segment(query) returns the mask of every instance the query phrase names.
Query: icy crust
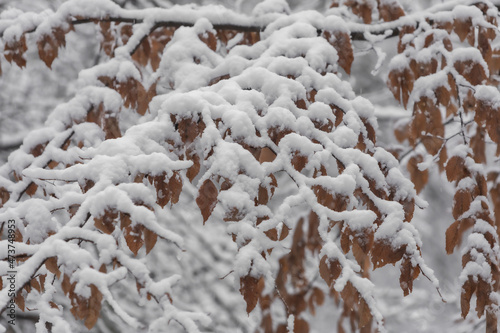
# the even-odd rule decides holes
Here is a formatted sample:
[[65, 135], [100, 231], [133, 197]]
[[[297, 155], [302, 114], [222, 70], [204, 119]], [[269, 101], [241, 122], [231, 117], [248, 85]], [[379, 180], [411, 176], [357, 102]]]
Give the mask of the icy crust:
[[[94, 284], [121, 319], [132, 327], [138, 328], [141, 324], [116, 302], [110, 287], [126, 275], [136, 278], [145, 287], [140, 297], [144, 303], [147, 293], [157, 297], [166, 317], [154, 322], [150, 328], [159, 327], [173, 318], [197, 333], [196, 322], [207, 323], [207, 316], [178, 310], [164, 296], [181, 279], [176, 274], [157, 281], [151, 278], [142, 258], [133, 258], [118, 230], [109, 235], [96, 231], [96, 218], [112, 209], [129, 215], [132, 226], [142, 225], [182, 250], [189, 234], [179, 234], [167, 227], [176, 223], [176, 214], [191, 214], [172, 204], [160, 209], [156, 202], [154, 186], [149, 181], [133, 182], [137, 174], [172, 177], [180, 173], [183, 184], [190, 184], [185, 171], [194, 165], [192, 161], [181, 160], [176, 152], [184, 142], [173, 121], [188, 119], [204, 126], [203, 133], [187, 146], [201, 157], [201, 172], [182, 193], [193, 198], [206, 181], [231, 180], [231, 188], [218, 192], [216, 205], [207, 223], [221, 221], [234, 207], [242, 214], [241, 221], [227, 223], [227, 231], [235, 235], [239, 250], [234, 263], [234, 271], [239, 278], [248, 274], [265, 277], [268, 286], [273, 284], [276, 265], [261, 254], [277, 245], [264, 233], [274, 228], [281, 234], [285, 227], [293, 229], [297, 219], [297, 207], [316, 213], [320, 219], [320, 234], [325, 245], [320, 254], [339, 261], [343, 272], [333, 288], [340, 293], [349, 281], [366, 301], [379, 327], [383, 331], [382, 317], [374, 299], [371, 282], [359, 276], [360, 268], [340, 250], [334, 241], [339, 228], [329, 228], [330, 221], [340, 221], [354, 233], [373, 232], [375, 241], [387, 243], [395, 250], [405, 247], [405, 255], [437, 284], [430, 268], [426, 267], [419, 253], [420, 240], [417, 231], [405, 221], [404, 201], [419, 200], [411, 182], [404, 178], [398, 168], [398, 161], [369, 138], [369, 127], [377, 129], [373, 106], [365, 99], [356, 97], [349, 84], [331, 72], [337, 69], [338, 53], [326, 40], [317, 36], [317, 29], [345, 31], [343, 20], [311, 13], [279, 17], [262, 35], [262, 40], [254, 45], [233, 47], [224, 59], [199, 39], [199, 35], [214, 31], [212, 24], [232, 22], [239, 25], [254, 24], [250, 19], [212, 7], [195, 10], [189, 7], [174, 7], [168, 10], [125, 11], [110, 2], [94, 1], [70, 1], [55, 14], [43, 14], [57, 26], [56, 18], [69, 15], [143, 17], [149, 27], [157, 20], [183, 20], [195, 26], [178, 28], [172, 40], [165, 49], [157, 76], [176, 89], [154, 99], [145, 122], [131, 127], [119, 137], [105, 140], [106, 135], [99, 125], [84, 121], [89, 109], [102, 105], [108, 116], [119, 116], [134, 111], [124, 107], [121, 95], [101, 83], [99, 76], [115, 77], [119, 81], [144, 79], [126, 53], [83, 72], [79, 76], [82, 89], [73, 100], [57, 108], [44, 129], [30, 134], [22, 146], [1, 169], [0, 185], [9, 191], [11, 199], [0, 210], [0, 220], [15, 218], [22, 236], [31, 240], [31, 245], [16, 243], [17, 250], [33, 256], [19, 266], [19, 287], [27, 282], [47, 258], [57, 255], [57, 262], [78, 282], [76, 292], [87, 297], [89, 285]], [[267, 205], [254, 206], [261, 186], [271, 194], [274, 175], [281, 175], [278, 185], [292, 189]], [[346, 210], [337, 211], [320, 204], [314, 190], [320, 186], [331, 196], [341, 195], [348, 203]], [[383, 223], [376, 225], [377, 214], [366, 207], [354, 194], [359, 189], [379, 210]], [[330, 131], [318, 130], [317, 122], [336, 124], [336, 117], [331, 110], [334, 105], [342, 110], [342, 121]], [[103, 264], [111, 264], [116, 257], [123, 267], [107, 275], [93, 269]], [[145, 33], [145, 29], [137, 29], [122, 50], [130, 50]], [[17, 30], [32, 26], [15, 21], [3, 33], [16, 38]], [[67, 242], [75, 237], [95, 244], [98, 252]], [[274, 158], [262, 161], [249, 148], [268, 149]], [[46, 143], [46, 148], [36, 158], [32, 152], [37, 145]], [[25, 191], [32, 183], [38, 186], [30, 199]], [[7, 289], [0, 292], [0, 305], [8, 302]], [[293, 164], [294, 155], [304, 159], [303, 168]], [[278, 247], [271, 258], [287, 252], [285, 247]], [[227, 74], [227, 78], [207, 87], [211, 80]], [[312, 177], [323, 165], [327, 172], [322, 176]], [[80, 207], [72, 217], [67, 211], [74, 205]], [[392, 190], [393, 199], [382, 199], [375, 191], [387, 196]], [[68, 139], [75, 144], [66, 150], [62, 148]], [[21, 180], [16, 183], [11, 180], [13, 170]], [[60, 164], [52, 169], [47, 167], [52, 160]], [[267, 14], [268, 8], [263, 6], [258, 13]], [[366, 148], [357, 147], [361, 137]], [[282, 135], [279, 140], [273, 137], [273, 131]], [[7, 266], [0, 266], [0, 273], [6, 273]], [[199, 64], [193, 64], [193, 55], [199, 59]], [[43, 188], [54, 194], [45, 196]], [[297, 106], [302, 100], [306, 108]], [[267, 217], [258, 225], [257, 219]]]

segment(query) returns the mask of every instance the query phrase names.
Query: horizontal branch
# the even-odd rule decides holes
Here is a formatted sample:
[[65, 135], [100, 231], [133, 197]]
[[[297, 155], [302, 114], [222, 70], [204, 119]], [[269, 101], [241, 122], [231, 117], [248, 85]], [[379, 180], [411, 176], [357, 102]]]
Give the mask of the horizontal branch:
[[[84, 24], [87, 23], [108, 22], [125, 23], [129, 23], [134, 24], [143, 23], [143, 19], [128, 18], [113, 17], [101, 19], [89, 18], [74, 20], [70, 22], [74, 25]], [[216, 30], [235, 30], [243, 32], [256, 32], [263, 31], [266, 26], [252, 25], [248, 26], [231, 24], [213, 24], [213, 28]], [[184, 26], [191, 27], [195, 25], [191, 22], [171, 21], [160, 21], [155, 23], [155, 27], [179, 27]]]
[[[97, 19], [95, 18], [89, 18], [79, 19], [71, 21], [72, 25], [77, 25], [89, 23], [105, 22], [126, 23], [134, 24], [143, 23], [143, 19], [137, 18], [108, 17], [110, 18]], [[267, 25], [247, 25], [225, 24], [213, 24], [213, 28], [216, 30], [233, 30], [241, 32], [261, 32], [266, 29]], [[183, 26], [190, 27], [194, 26], [194, 23], [181, 21], [157, 21], [151, 31], [151, 32], [160, 27], [173, 27], [177, 28]], [[365, 32], [363, 31], [351, 31], [350, 35], [352, 40], [361, 41], [366, 41]], [[382, 29], [379, 31], [371, 31], [371, 35], [384, 35], [387, 29]], [[387, 38], [394, 37], [399, 35], [399, 28], [394, 28], [392, 32]], [[317, 31], [321, 33], [321, 30]]]

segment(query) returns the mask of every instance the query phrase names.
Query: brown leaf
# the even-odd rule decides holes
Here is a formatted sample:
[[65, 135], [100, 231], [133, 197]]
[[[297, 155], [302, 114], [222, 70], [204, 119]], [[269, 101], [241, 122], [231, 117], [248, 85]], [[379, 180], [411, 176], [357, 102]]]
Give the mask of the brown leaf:
[[99, 27], [103, 38], [102, 38], [100, 47], [108, 56], [112, 56], [114, 50], [115, 44], [115, 38], [111, 30], [111, 23], [113, 22], [107, 21], [101, 21], [103, 20], [99, 21]]
[[10, 198], [10, 194], [8, 190], [3, 187], [0, 187], [0, 209]]
[[94, 217], [94, 223], [95, 227], [107, 234], [111, 234], [114, 231], [115, 227], [114, 223], [115, 221], [118, 217], [118, 213], [116, 210], [112, 209], [106, 209], [103, 215], [98, 217]]
[[408, 162], [407, 167], [410, 174], [410, 177], [415, 186], [417, 193], [420, 193], [421, 191], [427, 183], [429, 177], [428, 170], [420, 171], [417, 165], [423, 161], [423, 157], [421, 155], [417, 155], [411, 157]]
[[377, 267], [382, 267], [389, 263], [393, 264], [400, 260], [403, 256], [406, 250], [405, 246], [400, 247], [396, 250], [392, 248], [390, 244], [384, 241], [379, 241], [375, 242], [372, 248], [371, 253], [371, 257], [374, 269], [379, 268]]
[[23, 33], [19, 40], [15, 40], [5, 43], [4, 48], [4, 56], [9, 63], [13, 61], [21, 68], [26, 67], [26, 60], [23, 55], [27, 49], [26, 41], [26, 37]]
[[199, 155], [194, 152], [193, 152], [189, 155], [189, 159], [193, 162], [193, 165], [187, 170], [186, 175], [191, 182], [193, 181], [198, 174], [201, 168], [200, 159]]
[[379, 1], [379, 7], [378, 5], [379, 15], [381, 19], [387, 22], [388, 22], [396, 20], [405, 15], [404, 11], [401, 7], [398, 2], [395, 2]]
[[294, 321], [294, 333], [308, 333], [309, 331], [309, 326], [308, 322], [303, 319], [298, 318], [296, 317]]
[[193, 142], [201, 133], [202, 135], [205, 125], [201, 119], [199, 122], [194, 120], [191, 118], [183, 118], [176, 122], [177, 128], [183, 142], [186, 145]]
[[476, 312], [478, 313], [478, 317], [481, 318], [481, 317], [484, 313], [485, 307], [490, 304], [491, 304], [490, 298], [489, 297], [491, 293], [491, 287], [489, 283], [485, 281], [481, 278], [479, 278], [478, 281], [476, 291]]
[[294, 152], [292, 155], [291, 163], [294, 168], [298, 171], [302, 171], [308, 162], [308, 160], [307, 156], [302, 155], [298, 152]]
[[455, 32], [459, 37], [462, 42], [466, 39], [468, 34], [470, 33], [474, 34], [474, 31], [471, 18], [466, 18], [468, 19], [456, 19], [455, 18], [453, 27]]
[[166, 173], [164, 172], [160, 174], [151, 178], [154, 184], [157, 194], [157, 200], [156, 202], [163, 208], [171, 199], [172, 194], [169, 186], [170, 180], [167, 183], [166, 178]]
[[337, 259], [333, 260], [329, 259], [325, 254], [320, 261], [319, 268], [320, 275], [327, 284], [330, 288], [331, 287], [333, 282], [339, 277], [341, 272], [342, 272], [342, 267]]
[[270, 128], [269, 127], [268, 132], [269, 138], [277, 145], [278, 145], [282, 138], [291, 133], [293, 131], [287, 128], [281, 128], [277, 126], [275, 126]]
[[60, 277], [61, 273], [58, 267], [57, 262], [57, 258], [55, 257], [51, 257], [47, 259], [46, 258], [45, 265], [47, 269], [47, 270], [56, 275], [58, 279]]
[[462, 179], [467, 177], [469, 175], [469, 171], [467, 169], [465, 165], [465, 161], [462, 157], [458, 156], [452, 156], [448, 161], [446, 165], [446, 173], [448, 181], [452, 182], [453, 181], [458, 181]]
[[146, 247], [146, 254], [148, 254], [154, 247], [157, 241], [157, 239], [158, 235], [154, 232], [148, 229], [144, 229], [144, 239]]
[[120, 130], [117, 118], [114, 116], [104, 117], [104, 124], [103, 129], [105, 134], [105, 138], [106, 140], [111, 139], [115, 139], [121, 137], [121, 130]]
[[124, 213], [120, 212], [120, 227], [123, 231], [123, 234], [126, 241], [127, 245], [132, 252], [136, 255], [142, 246], [143, 246], [144, 242], [142, 238], [142, 234], [144, 227], [139, 224], [133, 225], [129, 214]]
[[142, 66], [145, 67], [149, 62], [151, 54], [151, 47], [148, 36], [142, 39], [142, 40], [138, 47], [136, 48], [134, 53], [132, 55], [132, 59]]
[[473, 281], [472, 277], [469, 276], [468, 280], [462, 285], [461, 300], [461, 313], [463, 318], [465, 319], [469, 311], [470, 307], [470, 302], [472, 295], [476, 289], [476, 285]]
[[405, 217], [404, 221], [409, 222], [412, 220], [414, 214], [415, 208], [415, 199], [413, 198], [407, 198], [404, 200], [399, 202], [403, 205], [403, 208], [405, 213]]
[[83, 186], [81, 186], [82, 192], [85, 193], [89, 191], [95, 184], [96, 183], [92, 180], [88, 179], [84, 179], [85, 182]]
[[276, 154], [269, 148], [267, 147], [265, 147], [261, 149], [259, 157], [259, 163], [270, 162], [274, 161], [275, 157], [276, 159]]
[[338, 54], [339, 58], [338, 62], [340, 66], [346, 73], [350, 75], [351, 71], [351, 66], [354, 59], [353, 51], [351, 41], [350, 35], [347, 33], [338, 31], [332, 32], [324, 31], [323, 35], [327, 40], [336, 50]]
[[29, 284], [30, 284], [31, 288], [32, 287], [40, 293], [41, 291], [41, 287], [37, 279], [36, 278], [32, 278], [34, 279], [31, 279]]
[[17, 294], [15, 298], [15, 302], [21, 311], [25, 312], [25, 299], [23, 295], [21, 289]]
[[273, 241], [277, 241], [278, 239], [278, 232], [275, 227], [266, 231], [264, 231], [264, 233], [269, 239]]
[[408, 68], [401, 70], [394, 70], [389, 73], [387, 83], [391, 91], [396, 99], [406, 107], [409, 99], [410, 94], [413, 89], [413, 84], [415, 80], [414, 73]]
[[38, 49], [39, 55], [41, 60], [50, 68], [54, 60], [58, 55], [58, 50], [60, 46], [65, 46], [65, 30], [61, 27], [56, 27], [52, 29], [52, 34], [47, 34], [42, 36], [37, 42]]
[[91, 284], [90, 287], [91, 291], [91, 295], [88, 301], [88, 315], [85, 319], [85, 326], [90, 330], [96, 323], [99, 317], [100, 312], [102, 303], [102, 298], [103, 298], [102, 294], [99, 290], [95, 285]]
[[288, 226], [287, 225], [283, 223], [283, 224], [279, 238], [280, 241], [284, 239], [288, 236], [290, 230]]
[[39, 277], [41, 289], [43, 293], [45, 290], [45, 282], [46, 274], [41, 274]]
[[182, 179], [179, 173], [178, 172], [174, 172], [172, 177], [170, 179], [168, 185], [169, 190], [171, 194], [171, 204], [176, 204], [179, 200], [180, 195], [182, 191]]
[[485, 135], [484, 131], [479, 128], [477, 128], [476, 134], [471, 138], [470, 142], [470, 146], [472, 150], [475, 162], [481, 164], [486, 162], [486, 155], [485, 148], [486, 150], [485, 141]]
[[30, 150], [30, 154], [31, 154], [35, 157], [42, 155], [47, 144], [47, 143], [41, 143], [37, 145]]
[[372, 12], [374, 8], [372, 7], [372, 3], [370, 2], [361, 1], [353, 0], [346, 0], [345, 5], [351, 9], [354, 14], [361, 18], [365, 24], [369, 24], [372, 23]]
[[201, 35], [202, 34], [198, 35], [198, 36], [202, 42], [204, 42], [211, 50], [215, 52], [217, 48], [217, 40], [215, 36], [212, 32], [205, 32], [205, 33]]
[[217, 201], [218, 191], [213, 182], [208, 178], [200, 187], [198, 196], [196, 202], [201, 211], [203, 218], [204, 223], [207, 221], [216, 205]]
[[25, 193], [29, 195], [31, 197], [35, 194], [38, 188], [38, 184], [37, 186], [34, 182], [31, 182], [26, 189]]
[[453, 209], [452, 213], [454, 218], [457, 219], [464, 213], [468, 211], [473, 200], [471, 190], [466, 190], [460, 189], [455, 193], [454, 198], [454, 202]]
[[264, 281], [263, 277], [258, 279], [249, 275], [240, 278], [240, 293], [242, 294], [247, 305], [246, 310], [248, 314], [255, 308], [260, 297], [262, 291], [264, 287]]
[[464, 61], [458, 61], [453, 64], [458, 73], [462, 75], [468, 81], [473, 85], [477, 85], [482, 83], [487, 78], [486, 73], [482, 65], [472, 60], [468, 60]]
[[366, 299], [361, 298], [360, 300], [359, 309], [359, 317], [360, 315], [359, 324], [359, 328], [363, 328], [371, 323], [373, 317], [369, 307], [365, 300]]
[[410, 259], [406, 258], [401, 265], [400, 272], [401, 270], [400, 279], [400, 286], [403, 291], [405, 296], [409, 295], [410, 292], [412, 292], [413, 284], [413, 273], [414, 269], [412, 265]]

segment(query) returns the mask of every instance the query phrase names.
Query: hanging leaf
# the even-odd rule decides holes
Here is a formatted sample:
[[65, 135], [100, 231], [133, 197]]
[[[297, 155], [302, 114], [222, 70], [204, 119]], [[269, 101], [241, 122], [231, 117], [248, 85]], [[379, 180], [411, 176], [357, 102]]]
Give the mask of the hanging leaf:
[[26, 66], [26, 60], [23, 55], [27, 49], [26, 41], [26, 37], [23, 33], [19, 39], [20, 40], [13, 40], [6, 43], [4, 47], [4, 56], [6, 60], [10, 63], [15, 62], [18, 67], [22, 68]]
[[45, 265], [47, 269], [48, 270], [52, 273], [56, 275], [58, 279], [60, 277], [61, 273], [58, 267], [57, 262], [57, 258], [55, 257], [51, 257], [45, 260]]
[[249, 275], [240, 278], [240, 292], [243, 296], [246, 303], [247, 304], [246, 311], [249, 314], [256, 306], [262, 291], [264, 287], [264, 280], [262, 277], [259, 279]]
[[52, 28], [52, 33], [44, 35], [37, 41], [39, 55], [41, 60], [50, 68], [54, 60], [57, 58], [58, 54], [59, 47], [63, 47], [66, 45], [65, 36], [65, 30], [61, 27]]
[[324, 36], [328, 41], [336, 50], [338, 54], [339, 58], [339, 64], [342, 69], [344, 69], [347, 74], [351, 74], [351, 66], [354, 59], [353, 51], [351, 41], [350, 35], [344, 32], [336, 31], [333, 32], [323, 31]]
[[196, 202], [201, 211], [203, 218], [204, 223], [207, 221], [216, 205], [217, 201], [218, 191], [213, 182], [209, 179], [206, 179], [199, 189], [198, 196]]
[[157, 241], [158, 236], [155, 232], [151, 231], [148, 229], [144, 229], [144, 240], [146, 247], [146, 254], [150, 254], [149, 253], [154, 247]]
[[91, 295], [88, 302], [88, 315], [85, 319], [85, 325], [89, 330], [93, 328], [97, 321], [99, 317], [103, 297], [102, 294], [99, 290], [95, 285], [91, 284], [90, 287], [91, 291]]

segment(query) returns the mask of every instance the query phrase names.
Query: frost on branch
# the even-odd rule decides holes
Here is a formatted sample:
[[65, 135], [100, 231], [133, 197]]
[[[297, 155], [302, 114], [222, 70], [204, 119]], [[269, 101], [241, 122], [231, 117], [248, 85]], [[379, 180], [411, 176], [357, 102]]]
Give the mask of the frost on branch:
[[[369, 279], [371, 269], [399, 262], [401, 290], [408, 296], [419, 273], [438, 283], [422, 260], [418, 233], [410, 223], [418, 198], [412, 183], [401, 174], [397, 159], [376, 145], [376, 124], [371, 103], [355, 94], [339, 72], [349, 73], [353, 58], [350, 34], [343, 19], [312, 12], [296, 14], [256, 11], [257, 18], [221, 11], [218, 16], [206, 8], [177, 7], [158, 11], [126, 11], [107, 1], [91, 7], [83, 1], [69, 1], [56, 12], [33, 18], [27, 26], [15, 21], [4, 31], [5, 53], [11, 52], [13, 61], [22, 67], [27, 35], [34, 31], [41, 60], [50, 68], [69, 31], [84, 23], [95, 24], [105, 62], [80, 72], [78, 95], [55, 109], [44, 129], [31, 133], [0, 171], [1, 218], [16, 220], [17, 302], [20, 308], [37, 308], [39, 331], [48, 326], [62, 331], [100, 325], [100, 315], [126, 330], [181, 328], [189, 332], [242, 325], [241, 315], [210, 319], [204, 312], [225, 308], [241, 308], [236, 300], [219, 298], [206, 305], [187, 304], [198, 296], [185, 283], [196, 284], [195, 270], [214, 272], [215, 280], [229, 274], [246, 304], [246, 311], [259, 321], [254, 329], [264, 332], [282, 331], [292, 324], [296, 331], [309, 332], [310, 318], [329, 295], [344, 303], [339, 332], [344, 329], [343, 318], [365, 332], [377, 329], [384, 332], [383, 319]], [[231, 249], [221, 250], [224, 237], [204, 230], [224, 231], [235, 241]], [[4, 310], [9, 299], [5, 287], [0, 293], [0, 304]], [[139, 306], [148, 308], [144, 318], [137, 316]], [[182, 25], [172, 23], [173, 18], [187, 19]], [[8, 266], [2, 265], [3, 282]], [[224, 13], [229, 24], [220, 21]], [[208, 256], [208, 263], [197, 258]]]

